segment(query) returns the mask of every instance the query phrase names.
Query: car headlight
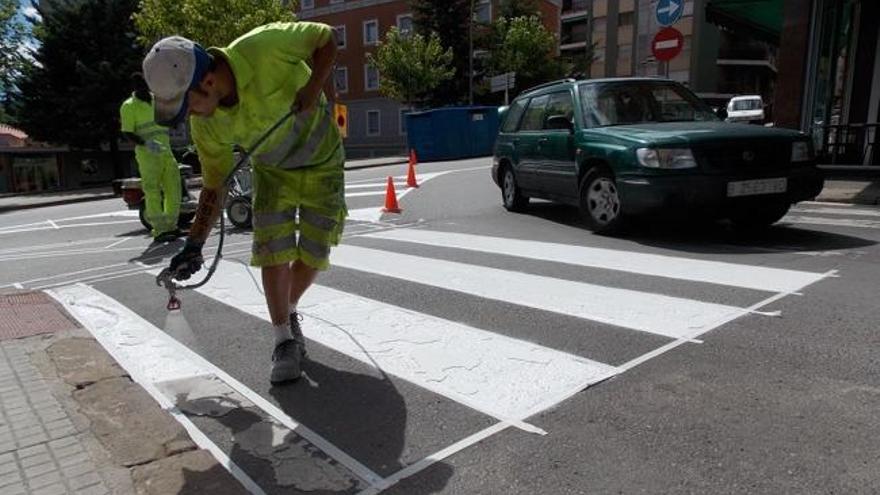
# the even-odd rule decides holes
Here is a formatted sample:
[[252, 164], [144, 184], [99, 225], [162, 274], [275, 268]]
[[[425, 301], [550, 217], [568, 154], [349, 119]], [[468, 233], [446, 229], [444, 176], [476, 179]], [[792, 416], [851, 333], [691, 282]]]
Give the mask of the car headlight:
[[809, 161], [813, 159], [809, 143], [808, 141], [797, 141], [792, 143], [791, 154], [791, 162], [798, 162]]
[[684, 169], [697, 167], [697, 163], [690, 149], [686, 148], [662, 148], [658, 149], [646, 148], [641, 148], [636, 151], [639, 164], [647, 168], [670, 169]]

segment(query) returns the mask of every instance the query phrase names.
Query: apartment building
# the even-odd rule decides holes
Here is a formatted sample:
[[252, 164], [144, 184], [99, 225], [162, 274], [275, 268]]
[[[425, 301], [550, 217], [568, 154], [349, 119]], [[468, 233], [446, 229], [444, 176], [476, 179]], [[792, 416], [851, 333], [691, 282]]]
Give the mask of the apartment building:
[[[406, 132], [404, 115], [411, 109], [380, 94], [381, 74], [367, 64], [367, 54], [373, 52], [389, 30], [396, 25], [403, 32], [413, 31], [413, 16], [407, 0], [300, 0], [297, 13], [298, 19], [322, 22], [335, 27], [339, 49], [334, 80], [338, 100], [348, 106], [349, 127], [346, 148], [349, 157], [367, 157], [403, 153], [406, 147]], [[545, 25], [554, 33], [558, 32], [560, 0], [541, 0], [539, 6]], [[498, 1], [476, 0], [474, 23], [489, 22], [497, 17]]]
[[707, 100], [723, 101], [737, 94], [762, 94], [766, 101], [772, 101], [776, 71], [776, 50], [772, 43], [748, 37], [720, 28], [706, 19], [706, 7], [710, 0], [683, 0], [681, 17], [672, 26], [683, 34], [684, 40], [683, 51], [668, 63], [658, 62], [652, 55], [651, 44], [654, 36], [661, 28], [656, 16], [657, 0], [564, 0], [562, 4], [560, 32], [560, 53], [576, 60], [579, 52], [585, 52], [595, 44], [594, 59], [589, 67], [583, 67], [591, 77], [662, 76], [684, 83]]

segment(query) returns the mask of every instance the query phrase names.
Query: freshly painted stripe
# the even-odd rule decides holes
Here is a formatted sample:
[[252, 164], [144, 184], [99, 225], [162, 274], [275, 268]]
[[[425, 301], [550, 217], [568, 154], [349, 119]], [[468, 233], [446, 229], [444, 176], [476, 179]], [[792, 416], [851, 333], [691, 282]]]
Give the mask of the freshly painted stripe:
[[475, 235], [414, 229], [397, 229], [364, 236], [373, 238], [454, 248], [590, 267], [684, 280], [701, 282], [774, 292], [793, 292], [820, 279], [822, 274], [808, 272], [694, 259], [581, 246]]
[[[383, 189], [388, 186], [386, 181], [379, 182], [364, 184], [346, 184], [345, 188], [346, 190], [355, 189]], [[402, 188], [406, 187], [406, 181], [395, 181], [394, 184], [396, 188]]]
[[[614, 373], [615, 367], [538, 345], [325, 287], [316, 285], [309, 290], [299, 304], [299, 311], [305, 318], [303, 329], [307, 337], [328, 347], [498, 419], [517, 422], [537, 405], [574, 387], [585, 388], [592, 382]], [[224, 304], [230, 301], [229, 295], [234, 292], [235, 308], [269, 321], [269, 315], [255, 269], [223, 261], [211, 281], [198, 291]]]
[[383, 196], [387, 193], [383, 190], [384, 191], [370, 192], [347, 193], [345, 195], [346, 198], [358, 197]]
[[112, 298], [88, 286], [77, 284], [46, 292], [58, 301], [91, 332], [98, 341], [130, 375], [135, 382], [156, 389], [157, 383], [199, 376], [215, 376], [289, 429], [294, 431], [316, 447], [371, 485], [375, 485], [383, 479], [377, 474], [256, 393], [225, 372], [175, 340]]
[[818, 225], [844, 227], [865, 228], [880, 229], [880, 221], [859, 219], [837, 218], [829, 218], [795, 215], [787, 215], [781, 222], [786, 223]]
[[741, 315], [741, 308], [625, 289], [613, 288], [473, 265], [345, 245], [336, 248], [330, 256], [333, 265], [410, 281], [504, 302], [591, 320], [611, 325], [677, 338], [698, 329], [707, 331], [717, 326], [717, 322]]
[[795, 214], [809, 214], [832, 215], [848, 215], [857, 216], [880, 217], [880, 209], [848, 208], [832, 208], [828, 207], [806, 208], [795, 207], [790, 211]]

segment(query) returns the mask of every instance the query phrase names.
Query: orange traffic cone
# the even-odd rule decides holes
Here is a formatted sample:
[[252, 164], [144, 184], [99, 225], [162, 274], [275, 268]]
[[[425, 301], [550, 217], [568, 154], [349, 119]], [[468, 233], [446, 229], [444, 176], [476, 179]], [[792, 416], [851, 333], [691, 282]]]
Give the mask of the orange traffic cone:
[[418, 164], [417, 155], [415, 149], [411, 149], [410, 151], [409, 158], [409, 165], [414, 166]]
[[406, 184], [408, 188], [418, 188], [419, 186], [416, 179], [416, 175], [413, 160], [410, 160], [408, 167], [407, 180]]
[[392, 177], [388, 176], [387, 182], [385, 203], [385, 207], [383, 208], [383, 212], [388, 213], [401, 213], [402, 210], [399, 207]]

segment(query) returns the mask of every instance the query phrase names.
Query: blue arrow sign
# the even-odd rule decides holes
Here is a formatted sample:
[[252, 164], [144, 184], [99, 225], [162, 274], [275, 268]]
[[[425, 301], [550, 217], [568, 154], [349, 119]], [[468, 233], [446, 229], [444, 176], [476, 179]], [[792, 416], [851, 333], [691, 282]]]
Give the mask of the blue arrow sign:
[[679, 20], [682, 14], [684, 0], [660, 0], [657, 2], [656, 13], [656, 17], [659, 24], [663, 26], [670, 26]]

